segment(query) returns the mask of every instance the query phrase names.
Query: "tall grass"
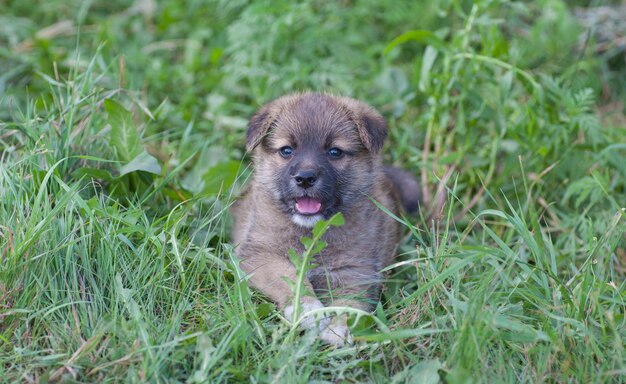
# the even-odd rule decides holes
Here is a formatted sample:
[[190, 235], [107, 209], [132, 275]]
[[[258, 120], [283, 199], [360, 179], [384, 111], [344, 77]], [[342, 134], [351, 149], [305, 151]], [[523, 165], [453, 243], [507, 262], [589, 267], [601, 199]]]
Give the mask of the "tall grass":
[[[91, 2], [74, 8], [58, 0], [40, 6], [13, 3], [2, 6], [0, 106], [0, 379], [5, 382], [452, 382], [623, 382], [626, 374], [625, 272], [626, 130], [597, 114], [599, 84], [592, 74], [604, 68], [589, 51], [578, 51], [576, 36], [582, 32], [564, 3], [454, 2], [442, 6], [405, 2], [254, 2], [159, 2], [153, 10], [148, 2]], [[419, 217], [402, 218], [407, 229], [396, 264], [389, 266], [380, 306], [370, 315], [353, 312], [350, 323], [357, 344], [336, 349], [322, 344], [313, 333], [295, 332], [272, 303], [248, 288], [229, 240], [228, 207], [249, 173], [243, 143], [246, 118], [263, 102], [288, 91], [304, 89], [328, 90], [358, 97], [378, 107], [389, 121], [390, 137], [385, 160], [410, 170], [421, 180], [426, 197]], [[42, 31], [41, 26], [57, 23], [55, 28]]]

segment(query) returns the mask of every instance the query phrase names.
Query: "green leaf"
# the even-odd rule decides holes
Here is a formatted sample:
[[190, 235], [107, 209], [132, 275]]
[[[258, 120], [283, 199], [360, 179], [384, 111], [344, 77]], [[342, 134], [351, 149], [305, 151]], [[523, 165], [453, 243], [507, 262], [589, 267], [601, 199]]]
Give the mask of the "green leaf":
[[418, 88], [423, 92], [429, 89], [430, 79], [430, 75], [432, 67], [438, 55], [438, 51], [429, 45], [425, 50], [420, 73], [420, 78]]
[[300, 262], [301, 263], [300, 259], [300, 255], [293, 249], [289, 248], [291, 249], [288, 249], [288, 255], [292, 263], [297, 266]]
[[111, 182], [114, 178], [109, 171], [102, 169], [86, 167], [83, 167], [78, 169], [72, 173], [73, 178], [78, 179], [85, 177], [92, 179], [97, 179]]
[[204, 185], [202, 189], [202, 194], [216, 195], [229, 189], [234, 183], [240, 168], [240, 161], [227, 161], [219, 163], [208, 169], [202, 178]]
[[127, 162], [139, 155], [143, 149], [133, 120], [132, 113], [116, 102], [107, 98], [104, 102], [104, 107], [108, 115], [108, 122], [111, 127], [109, 144], [114, 148], [119, 159]]
[[581, 204], [588, 199], [590, 205], [595, 204], [602, 200], [604, 190], [608, 189], [608, 182], [602, 177], [596, 178], [587, 176], [571, 183], [566, 190], [563, 197], [563, 202], [567, 204], [572, 197], [577, 197], [574, 204], [576, 209], [580, 208]]
[[549, 342], [550, 340], [548, 336], [544, 332], [536, 330], [532, 326], [528, 325], [504, 315], [495, 315], [492, 321], [494, 326], [501, 330], [501, 337], [504, 339], [521, 343], [535, 342], [539, 340]]
[[449, 369], [445, 377], [445, 383], [451, 383], [466, 384], [475, 383], [476, 381], [472, 376], [471, 372], [461, 366], [456, 366]]
[[397, 37], [392, 42], [388, 44], [383, 53], [386, 56], [391, 50], [397, 46], [405, 43], [409, 41], [414, 41], [429, 45], [440, 50], [446, 50], [446, 46], [444, 41], [434, 33], [430, 31], [426, 30], [411, 30], [413, 31], [408, 31]]
[[408, 367], [394, 376], [392, 382], [404, 382], [426, 384], [436, 384], [440, 382], [439, 370], [444, 368], [442, 363], [437, 359], [424, 361]]
[[309, 237], [303, 236], [300, 240], [303, 245], [307, 248], [309, 248], [311, 247], [313, 243], [313, 239]]
[[327, 220], [321, 220], [317, 222], [314, 226], [312, 231], [315, 237], [320, 237], [332, 226], [338, 227], [344, 225], [345, 221], [343, 215], [339, 212]]
[[256, 312], [257, 316], [261, 319], [263, 319], [267, 317], [276, 309], [275, 305], [272, 304], [267, 302], [266, 302], [259, 304], [256, 308]]
[[143, 171], [155, 174], [161, 174], [162, 170], [160, 165], [157, 159], [144, 150], [138, 155], [134, 158], [128, 163], [120, 167], [120, 176], [133, 172], [138, 171]]

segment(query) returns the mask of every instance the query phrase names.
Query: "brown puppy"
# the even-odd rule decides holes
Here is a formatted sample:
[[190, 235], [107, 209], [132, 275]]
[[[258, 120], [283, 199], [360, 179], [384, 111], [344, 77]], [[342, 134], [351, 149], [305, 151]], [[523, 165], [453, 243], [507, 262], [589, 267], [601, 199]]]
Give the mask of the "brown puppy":
[[[250, 276], [249, 283], [276, 302], [288, 319], [293, 321], [292, 290], [287, 281], [296, 281], [296, 271], [288, 256], [289, 248], [300, 254], [305, 250], [300, 240], [304, 236], [311, 236], [311, 229], [316, 222], [341, 212], [346, 220], [343, 226], [330, 228], [323, 238], [328, 245], [315, 259], [316, 266], [307, 273], [306, 289], [315, 294], [301, 298], [303, 313], [329, 305], [371, 310], [379, 295], [382, 269], [393, 259], [401, 233], [401, 225], [370, 201], [375, 200], [398, 216], [402, 205], [409, 210], [417, 208], [419, 189], [415, 180], [405, 171], [381, 165], [380, 154], [387, 132], [385, 121], [375, 110], [363, 103], [349, 98], [313, 93], [302, 93], [282, 97], [264, 106], [250, 120], [247, 135], [247, 149], [252, 153], [255, 168], [252, 179], [243, 195], [234, 205], [232, 211], [235, 221], [232, 235], [242, 270]], [[328, 342], [340, 344], [351, 339], [344, 317], [336, 318], [330, 324], [323, 320], [321, 337]], [[315, 320], [308, 319], [302, 323], [310, 328], [315, 325]]]

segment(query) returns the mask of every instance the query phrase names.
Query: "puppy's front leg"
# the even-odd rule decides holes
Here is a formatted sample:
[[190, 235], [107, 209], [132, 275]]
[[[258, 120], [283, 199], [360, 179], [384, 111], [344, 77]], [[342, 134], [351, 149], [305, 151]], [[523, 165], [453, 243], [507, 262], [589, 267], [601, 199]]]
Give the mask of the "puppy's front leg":
[[[287, 281], [297, 282], [297, 275], [295, 267], [290, 261], [285, 258], [270, 254], [257, 254], [247, 258], [244, 251], [240, 256], [242, 260], [240, 265], [243, 271], [250, 276], [250, 284], [274, 301], [283, 312], [286, 318], [291, 322], [299, 320], [294, 318], [294, 306], [292, 300], [294, 294]], [[323, 305], [314, 294], [314, 290], [309, 280], [305, 277], [303, 283], [304, 290], [300, 300], [301, 309], [299, 318], [304, 318], [301, 322], [302, 326], [308, 329], [316, 327], [318, 323], [321, 328], [327, 327], [328, 319], [322, 319], [318, 320], [313, 316], [306, 316], [310, 311], [324, 307]]]
[[[320, 293], [326, 292], [332, 297], [330, 305], [335, 306], [352, 308], [370, 312], [373, 306], [373, 302], [377, 301], [380, 290], [381, 278], [378, 272], [370, 268], [361, 268], [352, 266], [342, 268], [332, 271], [328, 271], [327, 281], [323, 289], [316, 284]], [[352, 342], [352, 338], [347, 323], [348, 316], [344, 313], [333, 318], [328, 327], [323, 330], [320, 336], [326, 342], [337, 345], [341, 345]], [[318, 283], [319, 279], [314, 282]]]
[[[323, 340], [328, 343], [340, 346], [346, 344], [351, 344], [353, 340], [347, 323], [348, 315], [346, 314], [339, 314], [331, 319], [327, 327], [321, 332], [320, 337]], [[370, 313], [371, 305], [359, 300], [345, 299], [347, 300], [339, 299], [333, 301], [332, 306], [339, 307], [345, 307], [363, 310]]]

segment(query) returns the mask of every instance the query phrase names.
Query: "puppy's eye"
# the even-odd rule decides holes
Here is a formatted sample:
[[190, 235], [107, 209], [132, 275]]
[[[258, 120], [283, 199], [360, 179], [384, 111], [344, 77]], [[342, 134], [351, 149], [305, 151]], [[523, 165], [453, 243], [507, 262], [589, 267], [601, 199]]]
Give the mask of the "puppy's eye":
[[341, 149], [337, 148], [330, 148], [327, 153], [332, 158], [337, 158], [335, 159], [342, 157], [344, 153]]
[[293, 148], [288, 146], [285, 146], [281, 148], [280, 147], [279, 152], [282, 157], [286, 158], [290, 157], [293, 153]]

